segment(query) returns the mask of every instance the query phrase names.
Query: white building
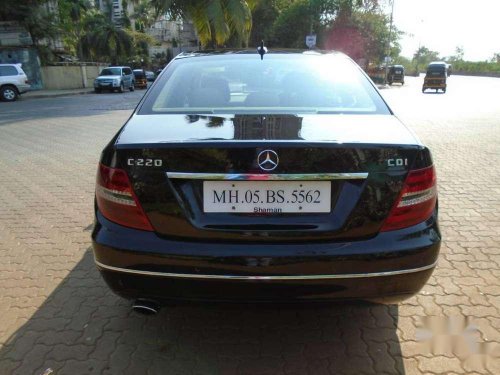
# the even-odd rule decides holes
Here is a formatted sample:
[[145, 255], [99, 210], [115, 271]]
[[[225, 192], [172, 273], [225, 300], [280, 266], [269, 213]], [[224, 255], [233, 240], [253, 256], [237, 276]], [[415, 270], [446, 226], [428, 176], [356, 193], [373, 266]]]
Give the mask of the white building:
[[162, 17], [149, 28], [145, 32], [157, 41], [157, 45], [151, 46], [149, 52], [150, 56], [154, 56], [156, 54], [166, 53], [168, 49], [172, 50], [174, 56], [181, 52], [192, 51], [198, 49], [198, 37], [194, 26], [191, 21], [179, 20], [173, 21], [164, 16]]
[[126, 9], [122, 1], [123, 0], [96, 0], [96, 4], [103, 13], [111, 13], [111, 19], [115, 25], [119, 27], [123, 26], [123, 19], [125, 15], [125, 10], [127, 15], [131, 20], [132, 28], [133, 26], [133, 21], [131, 17], [134, 13], [134, 6], [132, 1], [126, 1]]

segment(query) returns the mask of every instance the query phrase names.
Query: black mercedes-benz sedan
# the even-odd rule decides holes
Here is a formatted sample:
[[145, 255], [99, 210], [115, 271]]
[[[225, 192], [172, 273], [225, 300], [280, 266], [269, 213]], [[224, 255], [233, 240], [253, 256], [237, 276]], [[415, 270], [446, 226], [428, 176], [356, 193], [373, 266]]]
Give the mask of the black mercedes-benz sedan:
[[112, 290], [123, 297], [158, 304], [169, 300], [278, 302], [283, 301], [326, 301], [340, 299], [396, 301], [417, 293], [429, 278], [437, 262], [441, 239], [437, 219], [436, 174], [430, 152], [392, 112], [370, 80], [352, 60], [340, 53], [285, 51], [270, 51], [261, 57], [254, 51], [219, 51], [183, 54], [174, 59], [162, 72], [125, 124], [102, 152], [97, 174], [93, 244], [96, 265]]

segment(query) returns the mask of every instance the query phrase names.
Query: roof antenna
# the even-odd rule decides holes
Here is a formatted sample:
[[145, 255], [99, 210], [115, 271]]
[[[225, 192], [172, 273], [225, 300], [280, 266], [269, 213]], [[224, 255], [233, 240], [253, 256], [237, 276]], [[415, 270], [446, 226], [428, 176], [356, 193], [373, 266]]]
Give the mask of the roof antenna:
[[268, 53], [267, 52], [267, 48], [264, 46], [264, 42], [265, 41], [261, 40], [261, 44], [260, 45], [257, 49], [257, 50], [261, 57], [261, 60], [263, 60], [264, 54]]

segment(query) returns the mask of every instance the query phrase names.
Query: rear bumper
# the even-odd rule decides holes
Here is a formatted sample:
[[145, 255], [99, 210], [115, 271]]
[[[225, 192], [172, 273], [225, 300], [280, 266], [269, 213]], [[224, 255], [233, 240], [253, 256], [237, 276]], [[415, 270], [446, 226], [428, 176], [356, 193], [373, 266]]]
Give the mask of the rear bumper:
[[21, 94], [25, 93], [31, 90], [31, 85], [27, 84], [19, 84], [21, 85], [17, 85], [18, 92]]
[[447, 84], [445, 83], [441, 84], [425, 84], [423, 85], [423, 89], [432, 88], [446, 88]]
[[362, 241], [346, 242], [283, 244], [205, 243], [175, 241], [161, 238], [153, 233], [130, 229], [110, 222], [97, 213], [96, 224], [92, 236], [96, 264], [104, 278], [114, 292], [126, 298], [146, 298], [160, 300], [249, 301], [270, 302], [295, 300], [320, 301], [336, 299], [398, 300], [416, 294], [429, 278], [437, 261], [441, 239], [435, 218], [408, 229], [382, 233], [373, 238]]
[[404, 76], [391, 76], [390, 79], [393, 82], [399, 83], [404, 82]]

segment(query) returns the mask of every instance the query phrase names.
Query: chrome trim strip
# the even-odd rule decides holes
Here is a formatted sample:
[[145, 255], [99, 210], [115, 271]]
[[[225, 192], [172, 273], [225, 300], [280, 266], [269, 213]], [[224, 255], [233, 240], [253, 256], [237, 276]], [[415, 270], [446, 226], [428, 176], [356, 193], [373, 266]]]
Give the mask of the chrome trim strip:
[[335, 279], [365, 278], [397, 275], [417, 272], [430, 269], [436, 266], [437, 261], [432, 264], [418, 268], [390, 271], [370, 273], [341, 274], [327, 275], [281, 275], [271, 276], [227, 275], [214, 275], [192, 274], [167, 273], [163, 272], [147, 271], [122, 268], [106, 265], [95, 260], [96, 265], [101, 268], [108, 270], [139, 275], [188, 279], [209, 279], [232, 280], [312, 280]]
[[201, 173], [179, 172], [167, 172], [167, 177], [171, 179], [186, 179], [209, 180], [242, 180], [244, 181], [249, 180], [256, 181], [263, 180], [261, 181], [277, 180], [281, 181], [286, 180], [326, 180], [349, 179], [365, 179], [368, 177], [368, 173], [363, 172], [359, 173], [324, 173], [302, 174], [248, 174], [226, 173]]
[[139, 308], [150, 311], [150, 312], [154, 313], [158, 313], [158, 311], [150, 307], [139, 304], [135, 304], [131, 307], [134, 308]]

